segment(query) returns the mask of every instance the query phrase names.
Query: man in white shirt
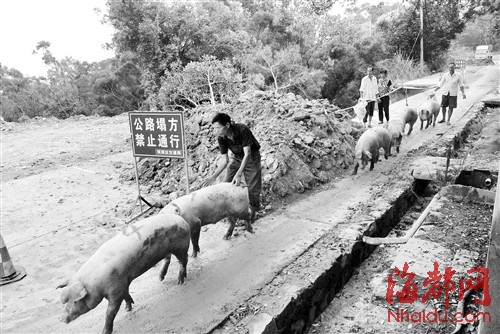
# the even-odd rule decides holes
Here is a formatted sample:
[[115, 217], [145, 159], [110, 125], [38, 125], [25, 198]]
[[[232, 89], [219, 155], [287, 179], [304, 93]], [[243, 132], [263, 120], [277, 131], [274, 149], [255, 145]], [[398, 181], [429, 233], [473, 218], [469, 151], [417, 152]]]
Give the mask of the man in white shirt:
[[457, 102], [458, 88], [459, 86], [464, 100], [466, 97], [464, 90], [464, 86], [463, 79], [460, 73], [455, 72], [455, 63], [451, 62], [449, 65], [449, 72], [442, 76], [439, 86], [434, 90], [436, 91], [442, 88], [442, 100], [441, 104], [442, 110], [442, 114], [443, 118], [437, 123], [445, 123], [446, 109], [448, 106], [448, 114], [447, 125], [451, 125], [450, 121], [453, 111], [453, 109], [457, 107]]
[[373, 68], [368, 66], [367, 71], [367, 75], [362, 78], [360, 88], [359, 87], [360, 95], [360, 99], [367, 101], [366, 109], [366, 113], [363, 119], [363, 122], [365, 126], [368, 119], [368, 127], [372, 127], [371, 123], [373, 115], [375, 103], [377, 99], [378, 95], [378, 85], [377, 78], [373, 74]]

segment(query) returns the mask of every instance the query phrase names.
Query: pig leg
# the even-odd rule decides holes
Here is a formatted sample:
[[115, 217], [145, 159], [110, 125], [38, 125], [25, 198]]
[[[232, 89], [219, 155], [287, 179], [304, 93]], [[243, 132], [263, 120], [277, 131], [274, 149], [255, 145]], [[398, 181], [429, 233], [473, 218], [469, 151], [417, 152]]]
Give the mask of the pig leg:
[[407, 134], [408, 135], [410, 135], [413, 129], [413, 124], [410, 124], [409, 130]]
[[184, 279], [187, 278], [187, 272], [188, 254], [186, 249], [186, 252], [183, 254], [177, 254], [176, 256], [180, 264], [180, 267], [178, 277], [178, 284], [184, 284]]
[[165, 262], [160, 273], [160, 277], [159, 275], [160, 281], [163, 281], [166, 274], [168, 270], [171, 260], [171, 254], [168, 254], [165, 258]]
[[368, 170], [372, 171], [374, 167], [374, 165], [376, 160], [375, 159], [379, 160], [378, 159], [378, 156], [377, 158], [373, 158], [370, 160], [370, 169]]
[[199, 219], [193, 223], [191, 227], [191, 239], [193, 246], [193, 252], [192, 256], [197, 258], [197, 254], [200, 252], [199, 241], [200, 234], [201, 228], [201, 222]]
[[422, 119], [421, 121], [421, 125], [420, 130], [423, 130], [423, 125], [424, 121]]
[[245, 220], [246, 226], [246, 230], [250, 233], [254, 233], [252, 226], [251, 226], [255, 220], [256, 214], [256, 210], [249, 208], [249, 219], [247, 219]]
[[232, 217], [228, 217], [229, 225], [229, 227], [224, 237], [223, 238], [224, 240], [228, 240], [232, 235], [236, 224], [236, 218]]
[[123, 300], [123, 297], [121, 297], [116, 300], [114, 299], [110, 299], [108, 303], [108, 307], [106, 312], [106, 316], [105, 325], [102, 334], [111, 334], [113, 330], [113, 323], [117, 313], [118, 313], [120, 307]]
[[134, 302], [128, 291], [124, 298], [126, 303], [126, 307], [125, 310], [127, 311], [131, 311], [132, 309], [132, 305]]
[[352, 175], [356, 175], [359, 167], [359, 162], [357, 162], [352, 173]]
[[431, 119], [429, 118], [427, 121], [427, 123], [425, 127], [425, 129], [427, 129], [431, 123]]

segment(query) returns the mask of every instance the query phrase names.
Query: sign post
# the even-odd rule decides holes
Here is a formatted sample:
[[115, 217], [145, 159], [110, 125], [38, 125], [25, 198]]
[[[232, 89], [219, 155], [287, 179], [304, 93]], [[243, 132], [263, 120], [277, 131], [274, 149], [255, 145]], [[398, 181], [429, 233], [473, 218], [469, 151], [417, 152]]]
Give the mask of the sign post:
[[137, 164], [137, 157], [175, 158], [185, 160], [186, 178], [186, 190], [189, 194], [189, 183], [187, 153], [183, 114], [180, 112], [137, 112], [129, 112], [129, 118], [131, 131], [133, 152], [138, 192], [138, 196], [141, 212], [143, 215], [142, 201], [151, 206], [140, 194], [139, 175]]

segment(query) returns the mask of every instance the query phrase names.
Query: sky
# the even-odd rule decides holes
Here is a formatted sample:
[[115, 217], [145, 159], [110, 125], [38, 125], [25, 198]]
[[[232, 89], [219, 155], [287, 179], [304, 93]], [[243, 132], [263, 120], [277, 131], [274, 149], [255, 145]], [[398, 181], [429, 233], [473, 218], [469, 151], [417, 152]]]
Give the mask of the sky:
[[67, 56], [78, 60], [91, 62], [103, 60], [114, 56], [114, 52], [103, 49], [102, 44], [112, 41], [113, 27], [101, 24], [99, 15], [94, 12], [94, 8], [100, 8], [102, 12], [106, 12], [105, 0], [0, 0], [0, 63], [5, 66], [19, 70], [26, 76], [38, 75], [45, 75], [47, 69], [40, 56], [32, 54], [38, 42], [44, 40], [51, 43], [50, 51], [58, 60]]
[[[46, 74], [47, 68], [41, 59], [41, 55], [32, 55], [37, 43], [42, 40], [50, 42], [52, 54], [58, 59], [69, 57], [82, 61], [94, 62], [115, 56], [113, 51], [106, 50], [101, 46], [111, 41], [113, 30], [112, 26], [101, 24], [99, 15], [94, 12], [94, 8], [100, 8], [102, 13], [106, 13], [105, 0], [0, 0], [0, 64], [20, 71], [26, 76], [38, 76]], [[335, 14], [342, 14], [346, 8], [337, 4], [329, 13]], [[385, 2], [393, 2], [398, 0], [386, 0]], [[357, 1], [361, 3], [365, 1]]]

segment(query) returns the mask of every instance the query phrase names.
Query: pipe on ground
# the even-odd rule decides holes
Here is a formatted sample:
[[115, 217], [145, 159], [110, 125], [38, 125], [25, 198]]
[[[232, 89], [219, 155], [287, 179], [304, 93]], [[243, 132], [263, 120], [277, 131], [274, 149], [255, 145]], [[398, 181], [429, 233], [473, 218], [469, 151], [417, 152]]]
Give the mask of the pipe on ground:
[[440, 194], [436, 194], [426, 208], [419, 217], [413, 224], [404, 237], [394, 238], [374, 238], [367, 236], [363, 236], [363, 241], [368, 244], [374, 245], [389, 244], [403, 244], [408, 242], [418, 230], [430, 212], [431, 207], [438, 201], [441, 196]]

